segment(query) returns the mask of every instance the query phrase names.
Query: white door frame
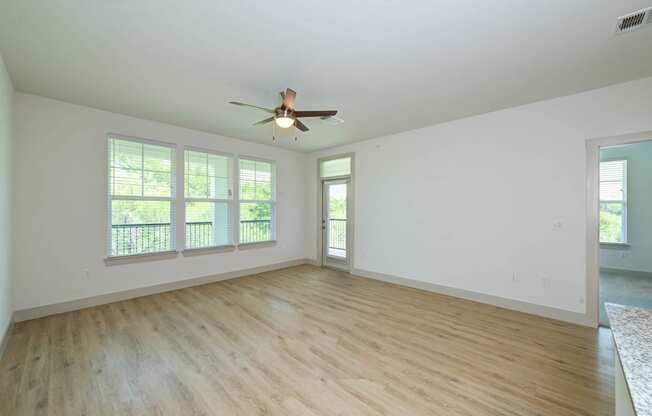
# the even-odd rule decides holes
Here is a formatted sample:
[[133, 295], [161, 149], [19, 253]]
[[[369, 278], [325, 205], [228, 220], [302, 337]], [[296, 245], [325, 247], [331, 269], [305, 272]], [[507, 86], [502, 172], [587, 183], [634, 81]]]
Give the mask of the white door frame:
[[587, 262], [586, 297], [587, 301], [586, 308], [586, 315], [588, 324], [594, 327], [598, 327], [599, 309], [599, 287], [600, 265], [599, 222], [599, 174], [600, 148], [610, 146], [638, 143], [652, 140], [652, 131], [644, 131], [644, 132], [590, 139], [586, 143], [587, 162], [586, 167], [587, 187], [586, 202], [587, 216], [586, 234]]
[[[318, 265], [325, 266], [323, 252], [324, 253], [322, 231], [323, 205], [323, 182], [327, 180], [349, 179], [348, 194], [347, 219], [347, 258], [348, 262], [343, 270], [350, 272], [354, 266], [355, 216], [355, 157], [354, 153], [343, 153], [317, 159], [316, 167], [317, 177], [316, 184], [317, 188], [317, 220], [315, 225], [317, 232], [316, 238], [317, 248], [316, 256]], [[344, 158], [347, 157], [351, 159], [351, 174], [342, 176], [323, 178], [321, 176], [320, 167], [322, 161]]]
[[[351, 245], [349, 234], [349, 223], [348, 219], [350, 198], [350, 177], [338, 179], [322, 179], [322, 218], [320, 218], [322, 241], [322, 266], [346, 270], [350, 270], [350, 254], [349, 249]], [[329, 216], [328, 209], [329, 195], [328, 197], [327, 190], [330, 185], [347, 184], [346, 206], [347, 214], [345, 235], [346, 233], [346, 256], [344, 259], [332, 257], [328, 255], [328, 236], [329, 224], [325, 223]]]

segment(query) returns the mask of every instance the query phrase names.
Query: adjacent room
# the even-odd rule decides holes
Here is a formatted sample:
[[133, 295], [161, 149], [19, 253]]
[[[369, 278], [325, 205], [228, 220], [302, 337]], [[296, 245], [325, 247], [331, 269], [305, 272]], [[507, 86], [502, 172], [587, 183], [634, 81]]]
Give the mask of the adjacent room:
[[599, 321], [601, 325], [609, 326], [604, 303], [614, 303], [652, 309], [652, 141], [645, 141], [636, 143], [601, 148], [600, 157], [600, 290], [601, 301]]
[[0, 416], [81, 415], [477, 416], [652, 416], [652, 0], [593, 1], [498, 0], [274, 2], [234, 1], [78, 1], [0, 0]]

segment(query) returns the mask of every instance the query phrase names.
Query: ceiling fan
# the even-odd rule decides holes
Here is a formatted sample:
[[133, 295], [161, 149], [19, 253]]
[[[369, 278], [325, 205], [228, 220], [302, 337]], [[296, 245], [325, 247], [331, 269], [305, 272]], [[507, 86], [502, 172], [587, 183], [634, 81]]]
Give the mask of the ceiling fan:
[[253, 124], [256, 125], [263, 125], [268, 123], [274, 121], [279, 128], [289, 128], [293, 126], [304, 132], [310, 130], [307, 126], [299, 120], [299, 118], [314, 117], [319, 117], [323, 119], [331, 118], [337, 114], [337, 110], [331, 110], [321, 111], [317, 110], [307, 111], [299, 111], [294, 109], [294, 104], [297, 93], [288, 87], [285, 92], [281, 91], [282, 102], [280, 106], [273, 109], [258, 106], [235, 101], [231, 101], [230, 104], [253, 108], [272, 114], [273, 116]]

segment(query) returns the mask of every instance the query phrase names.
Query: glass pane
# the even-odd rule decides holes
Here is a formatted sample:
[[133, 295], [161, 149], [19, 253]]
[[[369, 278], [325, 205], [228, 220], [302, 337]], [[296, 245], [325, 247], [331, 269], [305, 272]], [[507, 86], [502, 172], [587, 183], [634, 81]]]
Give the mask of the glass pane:
[[255, 200], [270, 200], [272, 195], [272, 185], [271, 170], [272, 172], [271, 164], [257, 161], [256, 164], [256, 171], [255, 175], [256, 187], [256, 191]]
[[185, 196], [193, 198], [203, 198], [207, 197], [208, 184], [207, 173], [207, 161], [205, 153], [191, 151], [185, 150]]
[[625, 175], [626, 165], [626, 160], [617, 160], [615, 161], [606, 161], [600, 163], [600, 181], [622, 181]]
[[350, 156], [345, 158], [322, 161], [320, 165], [320, 176], [323, 178], [351, 175], [351, 160]]
[[624, 243], [623, 234], [623, 205], [620, 203], [600, 203], [600, 242], [611, 243]]
[[185, 197], [192, 198], [228, 199], [232, 197], [231, 187], [231, 160], [229, 157], [202, 152], [192, 151], [185, 150]]
[[624, 201], [623, 183], [621, 182], [600, 182], [600, 201]]
[[109, 142], [109, 157], [110, 191], [111, 195], [171, 197], [174, 184], [172, 176], [174, 160], [174, 150], [168, 147], [140, 143], [123, 139], [111, 138]]
[[113, 167], [111, 170], [111, 179], [112, 187], [111, 191], [112, 195], [133, 196], [141, 196], [142, 192], [142, 173], [141, 169], [134, 169], [118, 167]]
[[267, 203], [240, 203], [240, 243], [246, 243], [272, 240], [272, 229], [271, 225], [272, 213], [272, 205]]
[[227, 199], [231, 198], [231, 176], [230, 159], [227, 157], [209, 154], [208, 159], [209, 193], [208, 197], [214, 199]]
[[241, 159], [239, 163], [240, 192], [240, 199], [245, 200], [254, 200], [256, 192], [255, 189], [255, 161], [243, 160]]
[[147, 201], [113, 200], [111, 204], [112, 216], [111, 255], [117, 256], [138, 254], [173, 250], [171, 231], [171, 201]]
[[241, 159], [239, 163], [240, 191], [240, 200], [273, 200], [273, 164], [265, 162]]
[[109, 151], [110, 183], [111, 185], [110, 194], [115, 195], [137, 196], [142, 194], [142, 145], [139, 143], [115, 139], [111, 139], [109, 143]]
[[144, 196], [167, 197], [171, 196], [172, 184], [172, 160], [173, 150], [167, 147], [144, 144], [143, 147], [144, 160], [143, 167], [144, 187], [143, 185]]
[[185, 234], [186, 248], [196, 248], [216, 246], [231, 244], [231, 234], [230, 219], [228, 203], [222, 202], [218, 203], [210, 202], [188, 202], [186, 205], [186, 223]]
[[347, 222], [347, 183], [337, 184], [328, 185], [328, 256], [346, 258]]

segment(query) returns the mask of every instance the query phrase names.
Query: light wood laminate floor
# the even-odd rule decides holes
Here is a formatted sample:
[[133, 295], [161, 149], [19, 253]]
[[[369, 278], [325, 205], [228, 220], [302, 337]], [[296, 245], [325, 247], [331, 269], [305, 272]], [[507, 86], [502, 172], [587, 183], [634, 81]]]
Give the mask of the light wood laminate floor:
[[613, 348], [609, 331], [581, 327], [453, 298], [370, 280], [311, 266], [301, 266], [72, 312], [17, 324], [8, 342], [8, 348], [0, 364], [0, 415], [323, 415], [589, 415], [613, 415]]

